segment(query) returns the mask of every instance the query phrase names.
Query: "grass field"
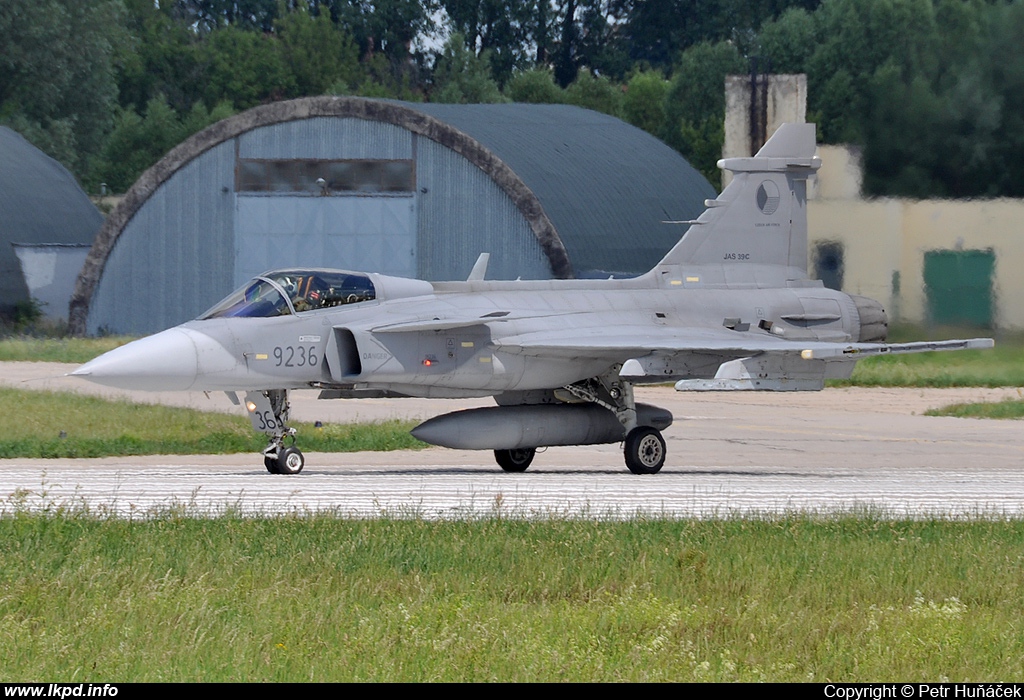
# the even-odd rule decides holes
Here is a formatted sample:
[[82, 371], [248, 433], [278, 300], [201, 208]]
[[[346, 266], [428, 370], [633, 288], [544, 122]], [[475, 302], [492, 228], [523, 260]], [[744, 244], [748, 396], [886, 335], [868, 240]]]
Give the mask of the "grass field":
[[[0, 389], [0, 401], [10, 415], [18, 416], [18, 429], [0, 436], [0, 458], [25, 457], [65, 458], [152, 454], [193, 454], [259, 452], [266, 446], [266, 437], [255, 432], [240, 408], [238, 415], [202, 412], [188, 409], [114, 401], [68, 393]], [[318, 429], [311, 424], [297, 422], [293, 424], [299, 431], [302, 449], [309, 451], [342, 452], [373, 450], [411, 449], [426, 446], [408, 433], [415, 423], [402, 421], [389, 421], [381, 423], [330, 424]]]
[[[629, 522], [491, 519], [440, 522], [398, 517], [367, 521], [318, 516], [200, 518], [180, 508], [139, 521], [58, 509], [36, 515], [19, 510], [17, 494], [0, 507], [0, 676], [6, 681], [760, 681], [1008, 681], [1024, 677], [1024, 521], [890, 521], [873, 516]], [[73, 395], [0, 389], [0, 399], [18, 422], [17, 438], [0, 438], [0, 456], [91, 456], [153, 452], [259, 452], [264, 442], [242, 417], [106, 401]], [[861, 364], [858, 372], [886, 374], [886, 382], [990, 382], [1022, 363], [1023, 345], [981, 360], [984, 370], [954, 358], [971, 353], [944, 353], [907, 368], [887, 357]], [[405, 423], [357, 428], [300, 426], [302, 449], [332, 451], [416, 446]]]
[[991, 350], [969, 350], [950, 352], [881, 356], [858, 361], [850, 380], [829, 380], [828, 386], [911, 387], [932, 387], [936, 388], [978, 386], [987, 387], [1024, 386], [1024, 345], [999, 345]]
[[63, 514], [33, 515], [18, 513], [0, 519], [0, 670], [5, 680], [120, 681], [849, 681], [1017, 680], [1024, 676], [1024, 522], [891, 522], [872, 518], [614, 522], [483, 520], [478, 521], [346, 520], [323, 516], [268, 519], [165, 517], [135, 522]]
[[1024, 400], [1005, 400], [1000, 402], [955, 404], [937, 409], [926, 411], [925, 415], [934, 416], [948, 416], [966, 418], [1013, 419], [1024, 418]]
[[26, 336], [0, 339], [0, 361], [28, 361], [74, 363], [84, 363], [105, 352], [130, 342], [132, 337], [114, 336], [95, 338], [39, 338]]

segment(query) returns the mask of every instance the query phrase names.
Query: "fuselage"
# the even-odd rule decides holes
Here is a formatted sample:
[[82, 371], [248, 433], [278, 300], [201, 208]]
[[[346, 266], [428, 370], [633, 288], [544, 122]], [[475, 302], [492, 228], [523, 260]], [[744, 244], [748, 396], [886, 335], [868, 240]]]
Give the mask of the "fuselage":
[[[275, 306], [253, 291], [256, 280], [200, 318], [112, 351], [76, 371], [96, 382], [136, 389], [226, 391], [317, 388], [358, 393], [379, 391], [418, 396], [480, 396], [564, 386], [609, 370], [608, 353], [587, 353], [588, 345], [599, 345], [609, 336], [636, 338], [636, 347], [646, 347], [648, 338], [664, 337], [666, 331], [684, 334], [734, 323], [755, 327], [766, 322], [787, 338], [847, 342], [859, 340], [861, 322], [857, 302], [846, 294], [811, 284], [788, 287], [702, 285], [699, 276], [656, 270], [638, 279], [611, 280], [433, 283], [374, 275], [360, 276], [371, 291], [350, 295], [351, 303], [300, 310], [306, 303], [292, 287], [301, 287], [310, 271], [268, 273], [270, 280], [286, 280], [288, 303]], [[534, 337], [556, 334], [576, 339], [577, 351], [557, 356], [529, 356], [520, 347]], [[721, 358], [697, 356], [678, 362], [657, 381], [714, 376]], [[322, 279], [351, 278], [359, 273], [315, 271]], [[625, 350], [618, 363], [631, 358]]]

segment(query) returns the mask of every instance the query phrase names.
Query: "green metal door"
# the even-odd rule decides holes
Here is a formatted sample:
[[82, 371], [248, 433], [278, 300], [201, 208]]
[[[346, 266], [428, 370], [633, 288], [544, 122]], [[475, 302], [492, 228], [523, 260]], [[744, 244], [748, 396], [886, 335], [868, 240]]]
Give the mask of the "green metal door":
[[993, 327], [993, 279], [995, 256], [993, 249], [981, 250], [938, 250], [926, 252], [924, 256], [924, 278], [930, 323], [944, 325], [965, 325], [983, 327]]

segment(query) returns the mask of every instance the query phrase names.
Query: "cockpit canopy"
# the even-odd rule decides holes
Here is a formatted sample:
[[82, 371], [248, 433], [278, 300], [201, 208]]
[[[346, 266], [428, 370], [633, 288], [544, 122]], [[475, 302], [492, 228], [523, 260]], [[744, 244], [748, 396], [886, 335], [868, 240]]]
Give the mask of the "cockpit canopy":
[[235, 317], [260, 317], [264, 318], [298, 313], [373, 300], [377, 297], [374, 286], [368, 275], [336, 271], [302, 270], [280, 270], [258, 276], [234, 292], [199, 318], [204, 319]]

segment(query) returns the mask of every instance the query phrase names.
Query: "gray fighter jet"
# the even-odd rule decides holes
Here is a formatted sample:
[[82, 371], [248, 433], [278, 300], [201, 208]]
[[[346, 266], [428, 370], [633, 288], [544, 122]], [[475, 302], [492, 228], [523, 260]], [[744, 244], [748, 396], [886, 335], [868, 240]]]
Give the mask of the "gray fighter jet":
[[649, 273], [629, 280], [484, 281], [487, 257], [483, 254], [466, 281], [434, 283], [375, 274], [319, 269], [276, 270], [253, 279], [197, 319], [111, 351], [71, 373], [98, 383], [130, 389], [223, 391], [247, 408], [254, 428], [270, 436], [263, 460], [270, 473], [295, 474], [305, 461], [288, 424], [288, 390], [319, 389], [321, 399], [373, 397], [495, 397], [497, 406], [443, 414], [416, 427], [412, 435], [431, 444], [470, 450], [491, 450], [504, 471], [524, 472], [539, 447], [623, 442], [626, 467], [637, 475], [660, 471], [667, 453], [661, 432], [673, 422], [669, 411], [634, 401], [634, 384], [674, 382], [677, 390], [820, 390], [826, 378], [848, 378], [856, 360], [870, 355], [990, 347], [991, 339], [885, 344], [888, 320], [879, 302], [829, 289], [807, 277], [806, 181], [819, 168], [813, 124], [786, 124], [753, 157], [724, 159], [719, 165], [735, 173], [731, 184], [692, 222], [679, 242]]

